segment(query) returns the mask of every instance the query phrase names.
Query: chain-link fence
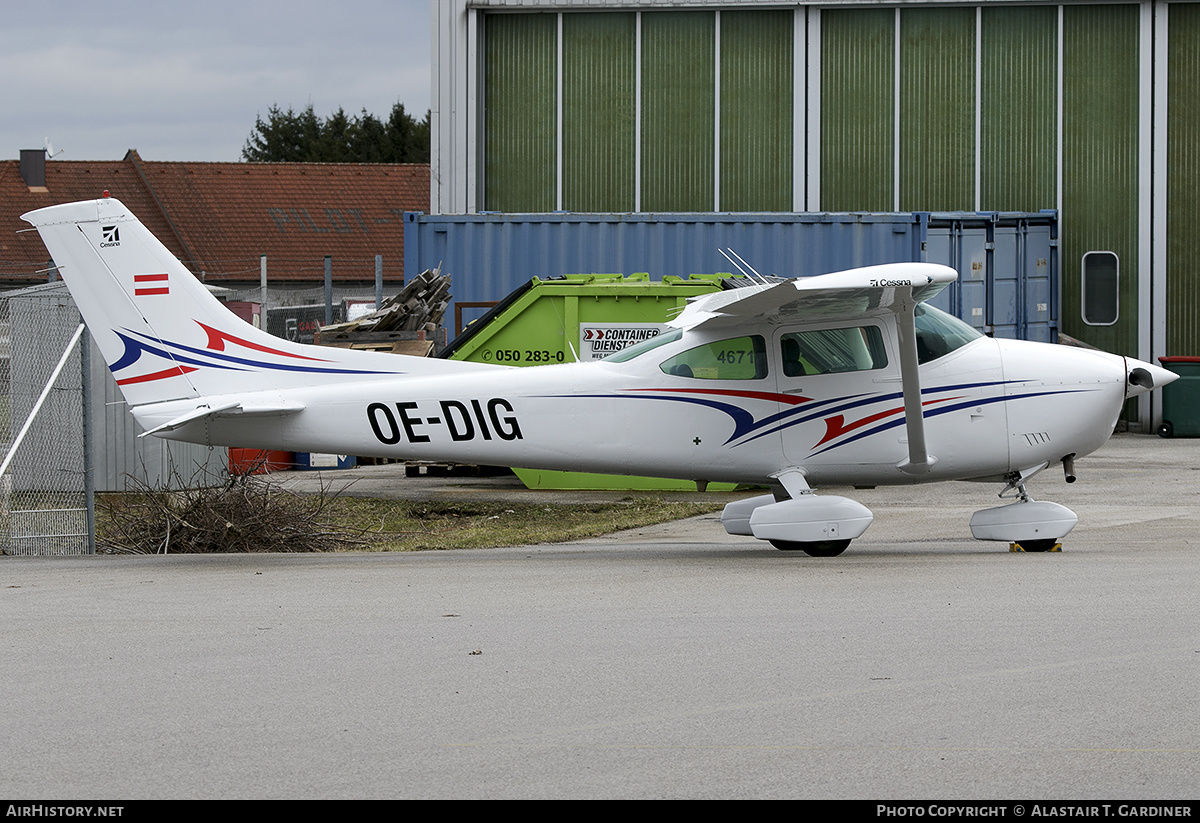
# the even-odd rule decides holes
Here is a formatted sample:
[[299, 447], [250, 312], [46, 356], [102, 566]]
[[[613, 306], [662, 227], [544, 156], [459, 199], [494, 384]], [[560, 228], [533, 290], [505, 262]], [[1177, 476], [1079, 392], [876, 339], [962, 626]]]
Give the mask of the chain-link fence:
[[[9, 463], [0, 477], [0, 554], [64, 555], [94, 552], [94, 492], [124, 491], [130, 488], [179, 489], [208, 485], [230, 470], [226, 449], [140, 437], [119, 390], [86, 331], [71, 343], [81, 321], [72, 299], [60, 281], [0, 294], [0, 460]], [[329, 312], [336, 324], [374, 310], [376, 297], [369, 289], [337, 287], [329, 294], [321, 287], [299, 290], [270, 288], [266, 308], [257, 319], [263, 329], [288, 339], [309, 343]], [[253, 288], [221, 294], [228, 303], [260, 304], [262, 290]], [[53, 381], [49, 380], [61, 361], [61, 371]], [[91, 420], [100, 435], [93, 438]]]
[[85, 379], [82, 364], [87, 356], [87, 334], [76, 334], [82, 321], [72, 302], [61, 296], [19, 293], [0, 298], [0, 434], [6, 468], [0, 479], [0, 551], [7, 554], [65, 555], [91, 553], [92, 496], [86, 464], [89, 433], [85, 424]]

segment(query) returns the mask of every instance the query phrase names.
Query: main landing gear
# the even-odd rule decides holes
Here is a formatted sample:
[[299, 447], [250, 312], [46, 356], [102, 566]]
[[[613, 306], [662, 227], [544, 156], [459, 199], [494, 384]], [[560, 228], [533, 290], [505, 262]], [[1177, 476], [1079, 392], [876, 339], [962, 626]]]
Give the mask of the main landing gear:
[[841, 554], [854, 538], [860, 537], [874, 519], [871, 511], [858, 502], [839, 496], [814, 495], [800, 469], [790, 469], [775, 476], [789, 497], [778, 499], [773, 495], [764, 495], [730, 503], [724, 509], [721, 520], [728, 533], [751, 536], [768, 541], [778, 549], [785, 551], [801, 551], [813, 557], [832, 557]]
[[773, 539], [768, 542], [777, 549], [784, 551], [802, 551], [813, 557], [832, 557], [840, 555], [850, 544], [852, 540], [837, 540], [815, 541], [805, 542]]

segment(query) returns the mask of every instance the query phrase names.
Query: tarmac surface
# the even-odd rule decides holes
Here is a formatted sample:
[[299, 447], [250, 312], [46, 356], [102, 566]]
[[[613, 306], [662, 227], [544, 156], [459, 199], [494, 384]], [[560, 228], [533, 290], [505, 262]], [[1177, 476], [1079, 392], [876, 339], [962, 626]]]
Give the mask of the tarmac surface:
[[[0, 796], [38, 799], [239, 798], [788, 798], [1105, 800], [1195, 800], [1200, 793], [1200, 474], [1200, 441], [1124, 434], [1076, 466], [1077, 484], [1050, 469], [1030, 482], [1031, 495], [1069, 505], [1081, 519], [1059, 553], [1011, 554], [1006, 544], [974, 542], [967, 526], [972, 511], [997, 505], [998, 486], [965, 483], [837, 491], [864, 502], [877, 518], [841, 558], [816, 559], [722, 532], [716, 514], [575, 543], [503, 549], [397, 554], [0, 558]], [[358, 478], [346, 493], [563, 500], [582, 493], [522, 491], [511, 479], [410, 478], [385, 466], [324, 475], [334, 485]], [[299, 485], [323, 482], [309, 474], [290, 481]]]

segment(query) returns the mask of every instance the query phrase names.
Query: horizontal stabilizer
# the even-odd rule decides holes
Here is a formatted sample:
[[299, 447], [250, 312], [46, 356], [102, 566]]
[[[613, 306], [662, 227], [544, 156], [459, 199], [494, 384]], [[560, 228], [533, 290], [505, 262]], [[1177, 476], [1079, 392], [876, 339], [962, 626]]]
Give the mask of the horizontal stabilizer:
[[247, 405], [238, 400], [214, 406], [202, 406], [145, 431], [139, 437], [171, 431], [195, 421], [211, 417], [235, 415], [244, 416], [257, 416], [294, 414], [305, 409], [304, 403], [288, 401], [273, 405]]

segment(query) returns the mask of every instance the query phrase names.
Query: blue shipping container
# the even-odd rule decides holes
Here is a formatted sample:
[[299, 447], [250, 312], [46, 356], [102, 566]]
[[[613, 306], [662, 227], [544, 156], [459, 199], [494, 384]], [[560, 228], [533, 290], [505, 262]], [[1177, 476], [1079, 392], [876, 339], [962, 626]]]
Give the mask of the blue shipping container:
[[[959, 281], [932, 302], [993, 336], [1053, 342], [1058, 341], [1059, 277], [1057, 213], [944, 213], [578, 214], [572, 213], [441, 215], [405, 214], [405, 272], [415, 273], [438, 266], [452, 277], [455, 304], [493, 304], [535, 276], [544, 279], [565, 274], [647, 272], [654, 278], [731, 270], [720, 249], [730, 249], [761, 273], [795, 278], [890, 262], [925, 261], [948, 264], [959, 272]], [[460, 306], [463, 325], [483, 314], [486, 306]], [[453, 303], [447, 319], [455, 317]]]

